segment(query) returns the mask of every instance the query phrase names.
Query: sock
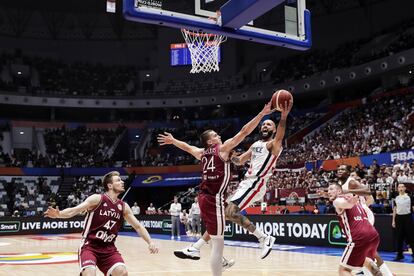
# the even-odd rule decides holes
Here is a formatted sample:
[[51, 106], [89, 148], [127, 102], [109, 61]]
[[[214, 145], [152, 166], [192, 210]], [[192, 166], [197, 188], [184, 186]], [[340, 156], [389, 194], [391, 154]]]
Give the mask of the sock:
[[265, 235], [261, 230], [260, 231], [257, 227], [254, 232], [252, 234], [256, 236], [259, 241], [262, 237], [263, 238], [266, 237], [266, 233]]
[[197, 242], [192, 245], [192, 247], [193, 247], [198, 250], [200, 250], [203, 245], [207, 243], [206, 242], [204, 239], [200, 238]]
[[383, 276], [393, 276], [392, 272], [390, 270], [385, 262], [380, 266], [379, 267], [379, 268]]
[[223, 251], [224, 247], [224, 237], [215, 237], [211, 239], [212, 247], [210, 259], [210, 263], [212, 274], [214, 276], [221, 276], [222, 274]]

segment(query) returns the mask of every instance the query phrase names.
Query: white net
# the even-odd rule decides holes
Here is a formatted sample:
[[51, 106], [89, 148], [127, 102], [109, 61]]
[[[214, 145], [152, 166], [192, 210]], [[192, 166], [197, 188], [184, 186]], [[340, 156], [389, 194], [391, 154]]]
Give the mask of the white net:
[[191, 55], [192, 68], [190, 73], [198, 73], [202, 72], [204, 73], [216, 71], [219, 71], [219, 48], [221, 43], [226, 41], [227, 37], [222, 35], [208, 34], [203, 32], [193, 31], [183, 29], [181, 30]]

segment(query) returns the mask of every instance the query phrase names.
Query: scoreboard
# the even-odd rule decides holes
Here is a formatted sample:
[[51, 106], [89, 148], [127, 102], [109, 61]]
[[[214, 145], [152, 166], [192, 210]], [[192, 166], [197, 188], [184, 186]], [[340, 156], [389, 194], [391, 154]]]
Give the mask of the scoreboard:
[[[190, 52], [186, 43], [178, 43], [176, 44], [171, 44], [170, 47], [170, 65], [172, 66], [191, 65], [191, 56]], [[221, 60], [220, 46], [218, 55], [219, 57], [219, 63]]]

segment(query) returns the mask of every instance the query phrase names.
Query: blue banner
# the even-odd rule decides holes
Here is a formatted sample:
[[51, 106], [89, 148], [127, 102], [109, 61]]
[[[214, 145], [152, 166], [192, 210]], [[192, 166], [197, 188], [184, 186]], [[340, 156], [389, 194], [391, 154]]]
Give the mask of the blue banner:
[[180, 186], [197, 185], [201, 183], [201, 173], [170, 173], [166, 174], [151, 174], [137, 175], [135, 179], [131, 185], [133, 187], [157, 187], [176, 186]]
[[328, 160], [322, 161], [318, 160], [317, 162], [306, 162], [305, 166], [307, 170], [318, 169], [326, 162], [334, 162], [338, 165], [342, 164], [346, 164], [354, 166], [355, 164], [360, 162], [368, 168], [373, 162], [373, 160], [377, 160], [377, 163], [380, 165], [384, 164], [388, 166], [393, 164], [397, 161], [401, 162], [408, 161], [414, 161], [414, 149], [409, 150], [401, 151], [390, 153], [383, 153], [363, 156], [351, 158], [344, 159]]

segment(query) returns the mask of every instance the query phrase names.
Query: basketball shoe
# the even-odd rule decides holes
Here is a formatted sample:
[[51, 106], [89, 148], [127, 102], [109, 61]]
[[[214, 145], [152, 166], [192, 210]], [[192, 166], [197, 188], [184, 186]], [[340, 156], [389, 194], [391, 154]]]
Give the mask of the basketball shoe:
[[259, 240], [262, 250], [261, 255], [261, 259], [263, 259], [267, 257], [271, 251], [276, 239], [273, 237], [269, 235], [266, 235], [268, 236], [262, 238]]
[[188, 247], [181, 250], [175, 250], [174, 253], [175, 256], [182, 259], [186, 259], [199, 260], [200, 258], [200, 250], [199, 250], [195, 248], [192, 245]]
[[224, 271], [232, 267], [235, 263], [236, 262], [232, 259], [227, 260], [227, 259], [223, 257], [222, 264], [222, 271]]

